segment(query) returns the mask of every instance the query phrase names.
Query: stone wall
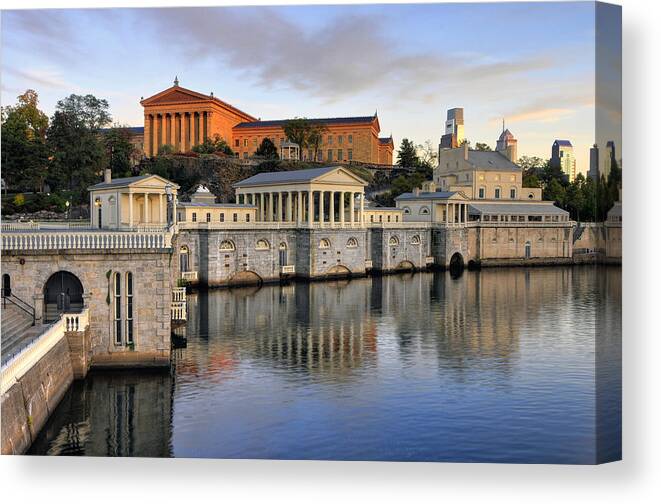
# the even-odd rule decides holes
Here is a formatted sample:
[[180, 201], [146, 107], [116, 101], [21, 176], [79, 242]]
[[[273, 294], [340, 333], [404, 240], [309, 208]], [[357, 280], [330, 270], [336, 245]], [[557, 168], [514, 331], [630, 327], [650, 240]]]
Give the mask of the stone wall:
[[374, 228], [369, 230], [371, 245], [370, 254], [368, 258], [372, 260], [372, 266], [375, 271], [385, 272], [414, 269], [421, 269], [426, 267], [426, 258], [431, 255], [431, 229], [408, 229], [403, 225], [401, 228]]
[[[2, 261], [3, 272], [11, 276], [13, 293], [34, 305], [39, 324], [41, 323], [44, 309], [43, 289], [50, 276], [60, 271], [67, 271], [76, 276], [82, 284], [84, 301], [90, 310], [90, 345], [93, 366], [169, 366], [170, 346], [170, 311], [171, 293], [175, 277], [172, 273], [172, 255], [167, 250], [106, 252], [82, 250], [69, 251], [4, 251]], [[125, 279], [125, 272], [133, 272], [134, 296], [134, 345], [123, 344], [115, 345], [113, 334], [113, 313], [110, 297], [110, 277], [111, 272], [120, 272]]]
[[63, 338], [26, 373], [2, 396], [1, 409], [2, 414], [1, 423], [2, 454], [22, 454], [27, 450], [58, 404], [73, 381], [74, 374], [70, 358], [67, 338]]

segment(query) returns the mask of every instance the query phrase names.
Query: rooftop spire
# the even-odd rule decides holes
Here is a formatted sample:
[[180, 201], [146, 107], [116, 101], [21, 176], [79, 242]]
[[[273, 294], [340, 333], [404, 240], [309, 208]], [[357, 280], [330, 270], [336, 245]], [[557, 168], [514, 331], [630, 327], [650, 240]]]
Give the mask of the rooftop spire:
[[505, 130], [505, 120], [503, 116], [502, 123], [502, 132], [506, 131]]
[[176, 75], [174, 81], [174, 85], [175, 87], [179, 86], [179, 81], [177, 76]]

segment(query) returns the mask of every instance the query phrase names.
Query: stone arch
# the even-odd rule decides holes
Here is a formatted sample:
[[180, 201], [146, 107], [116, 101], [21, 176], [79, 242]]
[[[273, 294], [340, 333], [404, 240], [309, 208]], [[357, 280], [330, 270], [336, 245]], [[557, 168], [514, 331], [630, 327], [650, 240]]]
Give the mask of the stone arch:
[[407, 271], [414, 270], [415, 268], [414, 264], [410, 261], [406, 260], [402, 260], [397, 266], [396, 269], [398, 270]]
[[430, 210], [429, 207], [425, 206], [424, 205], [421, 209], [420, 207], [419, 214], [422, 215], [428, 215], [430, 214]]
[[464, 268], [464, 259], [461, 253], [460, 252], [456, 252], [451, 256], [449, 265], [450, 269], [461, 270]]
[[228, 285], [253, 285], [257, 284], [260, 285], [263, 283], [263, 279], [256, 273], [249, 270], [238, 272], [231, 277], [228, 281]]
[[415, 234], [411, 239], [410, 242], [413, 245], [420, 245], [421, 241], [420, 235]]
[[62, 312], [74, 312], [82, 310], [83, 306], [83, 297], [84, 289], [82, 283], [77, 276], [70, 272], [61, 270], [51, 275], [45, 283], [43, 288], [44, 300], [44, 322], [50, 322], [56, 320]]
[[322, 238], [319, 243], [319, 248], [322, 249], [327, 249], [331, 248], [331, 244], [330, 240], [326, 238]]
[[349, 248], [357, 248], [358, 246], [358, 240], [354, 237], [350, 237], [347, 242], [346, 247]]
[[337, 264], [337, 265], [332, 266], [326, 271], [326, 275], [329, 276], [347, 276], [351, 275], [351, 273], [350, 269], [345, 266], [341, 264]]
[[184, 244], [180, 246], [179, 251], [179, 266], [181, 272], [185, 272], [190, 271], [191, 262], [190, 259], [190, 250], [188, 246]]
[[231, 240], [222, 240], [219, 246], [219, 250], [222, 251], [234, 251], [236, 248], [234, 242]]
[[390, 236], [388, 244], [390, 245], [388, 246], [398, 246], [400, 242], [398, 237], [393, 235], [394, 236]]
[[265, 239], [258, 239], [255, 245], [255, 249], [258, 250], [269, 250], [271, 247], [269, 242]]

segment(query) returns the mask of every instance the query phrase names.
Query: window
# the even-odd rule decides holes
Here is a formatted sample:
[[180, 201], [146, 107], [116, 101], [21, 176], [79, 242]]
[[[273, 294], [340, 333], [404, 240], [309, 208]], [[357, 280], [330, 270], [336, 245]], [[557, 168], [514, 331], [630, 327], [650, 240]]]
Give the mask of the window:
[[484, 199], [485, 197], [485, 189], [484, 187], [480, 187], [478, 191], [478, 196], [480, 199]]
[[420, 215], [428, 215], [430, 213], [429, 208], [425, 206], [426, 207], [422, 207], [419, 212]]
[[409, 207], [405, 207], [403, 208], [403, 212], [405, 215], [409, 215], [411, 212], [410, 208]]
[[399, 215], [396, 215], [395, 218], [395, 222], [399, 222]]
[[495, 199], [500, 199], [501, 195], [501, 189], [499, 188], [495, 188], [495, 194], [494, 192]]
[[358, 242], [356, 238], [352, 237], [347, 241], [347, 248], [357, 248], [358, 246]]
[[279, 142], [281, 144], [285, 143], [284, 142], [284, 137], [280, 137]]
[[510, 191], [510, 198], [512, 199], [516, 199], [516, 190], [515, 188], [511, 188]]
[[233, 213], [233, 222], [238, 222], [238, 213]]
[[192, 214], [192, 222], [197, 222], [197, 214], [198, 213], [194, 212]]
[[411, 239], [410, 243], [413, 245], [418, 245], [421, 243], [420, 236], [418, 235], [414, 235]]
[[207, 223], [211, 222], [211, 213], [206, 213], [206, 221]]
[[379, 215], [379, 222], [382, 223], [383, 221], [383, 216], [381, 215]]
[[253, 146], [255, 146], [256, 148], [257, 144], [257, 138], [254, 138], [253, 141]]
[[328, 161], [332, 161], [332, 149], [328, 149], [327, 154], [327, 159]]
[[122, 332], [121, 309], [121, 274], [117, 271], [114, 275], [114, 285], [113, 292], [114, 296], [113, 309], [114, 319], [115, 345], [122, 345]]
[[246, 159], [248, 158], [248, 154], [247, 152], [243, 152], [243, 158]]
[[225, 220], [225, 216], [224, 212], [221, 212], [220, 215], [220, 222], [224, 222]]
[[255, 249], [258, 250], [268, 250], [270, 249], [270, 245], [268, 241], [264, 239], [261, 239], [256, 242]]
[[327, 249], [331, 247], [331, 241], [325, 238], [320, 240], [319, 247], [321, 249]]
[[372, 222], [373, 224], [374, 220], [374, 215], [370, 215], [370, 222]]
[[350, 135], [348, 135], [348, 143], [351, 144], [353, 143], [353, 137], [350, 133]]
[[248, 146], [248, 140], [247, 138], [243, 140], [243, 146], [246, 147]]
[[338, 149], [337, 152], [337, 157], [338, 161], [344, 160], [343, 159], [343, 151], [342, 149]]
[[126, 275], [126, 340], [127, 344], [134, 344], [133, 321], [133, 276], [131, 272], [127, 272]]
[[320, 149], [317, 153], [317, 160], [321, 162], [322, 160], [323, 162], [323, 153]]
[[397, 236], [391, 236], [389, 239], [389, 245], [391, 246], [395, 246], [399, 245], [399, 240]]
[[230, 240], [223, 240], [220, 245], [219, 247], [220, 251], [234, 251], [235, 249], [235, 243]]
[[338, 137], [338, 144], [342, 145], [343, 143], [343, 137], [344, 136], [340, 135]]
[[328, 137], [328, 145], [332, 145], [333, 141], [333, 138], [330, 134]]
[[246, 213], [246, 222], [250, 222], [250, 214], [248, 213]]
[[241, 140], [237, 139], [235, 141], [235, 147], [240, 147], [240, 141]]
[[348, 149], [348, 160], [352, 160], [353, 158], [353, 153], [352, 149]]

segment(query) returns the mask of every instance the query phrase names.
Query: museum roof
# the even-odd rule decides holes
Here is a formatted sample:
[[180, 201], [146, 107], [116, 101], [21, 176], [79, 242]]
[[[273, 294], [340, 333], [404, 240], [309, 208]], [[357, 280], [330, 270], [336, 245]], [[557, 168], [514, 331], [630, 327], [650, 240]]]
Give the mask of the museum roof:
[[[377, 116], [356, 116], [354, 117], [315, 118], [306, 119], [309, 123], [316, 124], [352, 124], [361, 123], [370, 124]], [[248, 122], [242, 122], [234, 126], [233, 129], [261, 127], [283, 127], [294, 119], [284, 119], [282, 120], [263, 120]]]
[[106, 134], [110, 132], [115, 129], [123, 129], [127, 130], [133, 135], [144, 134], [144, 126], [131, 126], [131, 127], [109, 128], [100, 128], [99, 131], [102, 134]]
[[403, 200], [417, 200], [444, 199], [448, 199], [453, 196], [459, 194], [459, 192], [453, 191], [446, 191], [426, 192], [422, 192], [422, 191], [417, 194], [410, 192], [401, 194], [395, 198], [396, 201]]
[[473, 202], [469, 203], [469, 215], [496, 214], [508, 214], [521, 215], [536, 214], [559, 215], [568, 215], [568, 212], [556, 206], [550, 202], [546, 203], [531, 203], [525, 202], [491, 203], [481, 203]]
[[138, 176], [118, 178], [113, 179], [109, 182], [102, 182], [88, 187], [88, 190], [95, 190], [113, 188], [125, 187], [150, 178], [156, 178], [162, 180], [165, 184], [169, 184], [176, 189], [180, 186], [172, 182], [157, 175], [151, 174], [146, 174]]

